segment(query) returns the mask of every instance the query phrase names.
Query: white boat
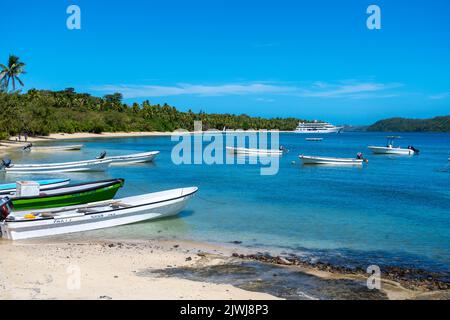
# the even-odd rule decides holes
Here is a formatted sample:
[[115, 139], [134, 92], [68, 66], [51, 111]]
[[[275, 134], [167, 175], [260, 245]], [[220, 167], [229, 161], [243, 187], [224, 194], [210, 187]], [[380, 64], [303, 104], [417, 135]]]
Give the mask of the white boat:
[[1, 169], [9, 173], [32, 174], [40, 174], [57, 173], [74, 172], [97, 171], [105, 171], [108, 167], [112, 161], [105, 159], [96, 159], [94, 160], [88, 160], [71, 162], [57, 163], [28, 164], [11, 164], [11, 162], [3, 160]]
[[323, 141], [323, 138], [305, 138], [306, 141]]
[[312, 122], [300, 122], [296, 128], [294, 132], [296, 133], [309, 134], [319, 134], [334, 133], [338, 133], [344, 128], [335, 126], [330, 123], [326, 122], [322, 122], [315, 120]]
[[98, 159], [102, 159], [111, 160], [111, 164], [114, 165], [130, 164], [139, 163], [149, 162], [153, 161], [156, 156], [161, 152], [158, 151], [153, 151], [149, 152], [139, 153], [126, 155], [112, 156], [106, 156], [106, 152], [103, 152], [98, 158]]
[[362, 159], [354, 158], [343, 158], [325, 157], [307, 156], [301, 155], [298, 157], [302, 160], [303, 164], [312, 165], [361, 165], [364, 163], [362, 162], [367, 162], [367, 160], [360, 158]]
[[393, 136], [389, 136], [388, 138], [387, 136], [387, 142], [386, 146], [368, 146], [369, 149], [375, 154], [380, 154], [401, 155], [411, 155], [418, 154], [419, 152], [420, 151], [412, 146], [408, 146], [408, 148], [403, 148], [394, 146], [394, 140], [400, 138], [400, 137]]
[[75, 151], [80, 150], [84, 147], [83, 146], [82, 144], [78, 145], [74, 145], [54, 146], [35, 146], [31, 143], [24, 147], [23, 146], [23, 150], [27, 151], [38, 152], [48, 152], [69, 151]]
[[[41, 190], [45, 190], [57, 188], [65, 186], [69, 184], [70, 183], [70, 179], [50, 179], [46, 180], [41, 180], [33, 181], [39, 184], [39, 189]], [[6, 184], [1, 184], [0, 187], [0, 195], [4, 195], [15, 194], [17, 191], [17, 184], [15, 183], [8, 183]]]
[[106, 228], [149, 220], [153, 220], [176, 215], [184, 208], [187, 202], [197, 191], [198, 187], [189, 187], [146, 194], [119, 199], [91, 203], [84, 205], [49, 209], [15, 212], [11, 212], [10, 199], [4, 198], [0, 200], [0, 225], [1, 237], [6, 239], [15, 240], [50, 236]]
[[270, 149], [258, 149], [252, 148], [232, 147], [226, 147], [227, 150], [232, 153], [242, 155], [247, 155], [254, 156], [258, 155], [267, 156], [280, 156], [283, 154], [284, 150]]

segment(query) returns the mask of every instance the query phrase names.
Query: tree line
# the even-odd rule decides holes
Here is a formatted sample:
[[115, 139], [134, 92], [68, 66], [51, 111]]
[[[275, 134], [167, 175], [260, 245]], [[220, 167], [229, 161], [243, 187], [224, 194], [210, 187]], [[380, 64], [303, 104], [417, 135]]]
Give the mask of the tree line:
[[450, 115], [446, 116], [440, 116], [429, 119], [408, 119], [399, 117], [381, 120], [368, 127], [366, 131], [373, 131], [396, 132], [450, 132]]
[[62, 132], [68, 133], [83, 132], [99, 133], [103, 132], [132, 131], [172, 131], [180, 128], [192, 131], [195, 120], [202, 120], [204, 130], [211, 129], [265, 129], [294, 130], [300, 120], [295, 118], [277, 118], [267, 119], [259, 117], [251, 117], [247, 115], [221, 114], [210, 114], [203, 112], [195, 113], [191, 111], [183, 112], [167, 104], [152, 104], [148, 100], [141, 103], [125, 104], [122, 100], [122, 95], [118, 93], [98, 97], [85, 93], [77, 93], [72, 87], [61, 91], [39, 90], [33, 89], [23, 94], [17, 91], [0, 93], [0, 138], [4, 139], [10, 136], [19, 134], [38, 135], [47, 135], [51, 133]]

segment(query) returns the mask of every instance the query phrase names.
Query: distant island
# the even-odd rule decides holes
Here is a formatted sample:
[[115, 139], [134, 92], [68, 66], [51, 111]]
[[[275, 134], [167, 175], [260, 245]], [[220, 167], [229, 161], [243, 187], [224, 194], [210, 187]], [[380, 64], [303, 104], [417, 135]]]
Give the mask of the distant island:
[[446, 116], [440, 116], [429, 119], [410, 119], [397, 117], [378, 121], [365, 129], [368, 131], [395, 132], [450, 132], [450, 115]]

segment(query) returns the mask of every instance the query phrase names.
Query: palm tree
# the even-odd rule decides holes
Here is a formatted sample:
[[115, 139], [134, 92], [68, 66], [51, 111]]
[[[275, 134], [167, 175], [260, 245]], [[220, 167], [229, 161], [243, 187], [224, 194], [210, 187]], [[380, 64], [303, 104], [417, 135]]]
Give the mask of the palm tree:
[[19, 57], [14, 55], [10, 55], [8, 61], [8, 67], [0, 63], [0, 81], [1, 81], [0, 85], [1, 89], [7, 91], [9, 86], [10, 81], [12, 81], [12, 90], [15, 91], [16, 87], [16, 80], [21, 86], [25, 86], [19, 77], [19, 75], [27, 73], [24, 71], [25, 63], [21, 62]]

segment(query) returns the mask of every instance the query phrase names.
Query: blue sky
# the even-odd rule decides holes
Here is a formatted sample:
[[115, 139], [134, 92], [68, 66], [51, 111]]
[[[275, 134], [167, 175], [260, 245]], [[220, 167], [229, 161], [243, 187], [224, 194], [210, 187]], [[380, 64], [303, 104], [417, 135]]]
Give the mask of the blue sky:
[[[400, 116], [416, 118], [450, 114], [450, 0], [389, 0], [304, 1], [298, 0], [230, 0], [152, 1], [60, 0], [34, 1], [17, 0], [0, 2], [2, 39], [0, 61], [6, 61], [9, 53], [19, 55], [27, 64], [27, 74], [22, 77], [27, 88], [60, 89], [73, 86], [77, 91], [100, 95], [117, 91], [124, 93], [127, 102], [149, 99], [153, 103], [168, 103], [182, 110], [239, 113], [269, 117], [284, 116], [329, 120], [336, 123], [369, 124], [381, 118]], [[366, 9], [371, 3], [381, 7], [382, 30], [369, 30], [366, 26]], [[66, 28], [67, 6], [75, 4], [81, 8], [81, 30], [70, 30]]]

